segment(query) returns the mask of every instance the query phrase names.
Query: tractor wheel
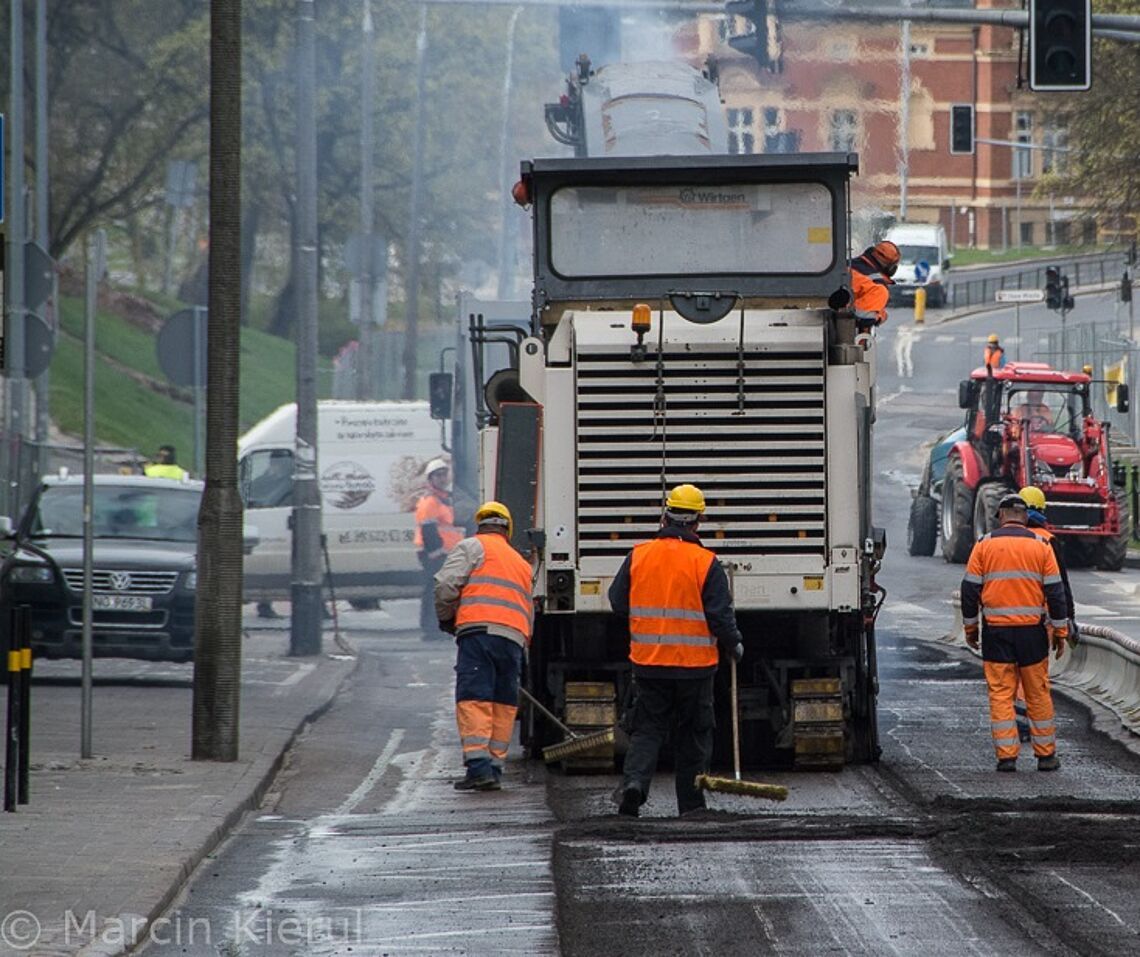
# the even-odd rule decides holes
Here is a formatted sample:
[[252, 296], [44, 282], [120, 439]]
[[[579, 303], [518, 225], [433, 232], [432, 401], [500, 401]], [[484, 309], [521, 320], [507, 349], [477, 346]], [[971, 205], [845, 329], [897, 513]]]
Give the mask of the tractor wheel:
[[1116, 536], [1100, 540], [1095, 566], [1100, 570], [1117, 571], [1123, 567], [1127, 554], [1127, 548], [1130, 538], [1129, 522], [1127, 521], [1128, 509], [1127, 495], [1123, 492], [1117, 492], [1115, 496], [1120, 517], [1120, 530]]
[[997, 506], [1001, 499], [1008, 491], [1005, 487], [991, 483], [983, 486], [978, 490], [975, 499], [973, 522], [974, 537], [976, 542], [997, 527]]
[[1063, 547], [1065, 562], [1068, 569], [1090, 567], [1096, 562], [1098, 544], [1095, 539], [1072, 537], [1064, 537], [1063, 542]]
[[913, 556], [932, 556], [937, 542], [938, 526], [938, 513], [937, 504], [930, 496], [918, 495], [912, 501], [907, 532], [907, 543], [908, 553]]
[[973, 528], [974, 492], [965, 482], [961, 460], [957, 457], [950, 457], [943, 483], [941, 517], [942, 549], [945, 560], [954, 563], [963, 564], [967, 561], [974, 543]]

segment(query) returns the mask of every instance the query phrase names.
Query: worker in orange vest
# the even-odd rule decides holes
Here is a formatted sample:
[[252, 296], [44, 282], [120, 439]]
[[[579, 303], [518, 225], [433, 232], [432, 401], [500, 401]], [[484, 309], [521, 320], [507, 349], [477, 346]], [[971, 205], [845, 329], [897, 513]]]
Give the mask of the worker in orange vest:
[[998, 335], [991, 333], [988, 337], [986, 346], [983, 355], [983, 366], [989, 368], [1000, 369], [1005, 363], [1005, 358], [1004, 349], [1000, 344]]
[[[1045, 515], [1046, 503], [1044, 492], [1040, 488], [1033, 486], [1026, 486], [1019, 490], [1018, 494], [1027, 504], [1027, 527], [1036, 535], [1050, 545], [1058, 564], [1064, 589], [1069, 627], [1068, 641], [1071, 645], [1076, 643], [1079, 633], [1078, 625], [1075, 619], [1075, 606], [1071, 586], [1059, 541], [1055, 535], [1047, 528], [1047, 520]], [[1019, 738], [1024, 743], [1030, 742], [1030, 731], [1023, 689], [1019, 681], [1015, 702], [1015, 709]]]
[[886, 321], [890, 286], [894, 285], [892, 277], [897, 270], [900, 260], [900, 254], [897, 246], [888, 239], [869, 247], [858, 257], [851, 260], [850, 267], [856, 323], [863, 329], [879, 325]]
[[416, 503], [414, 543], [423, 572], [420, 614], [420, 627], [424, 640], [447, 637], [438, 630], [434, 609], [434, 576], [442, 566], [446, 556], [463, 537], [463, 531], [454, 524], [454, 512], [450, 491], [450, 470], [446, 459], [438, 458], [428, 462], [425, 471], [428, 488]]
[[706, 506], [702, 491], [689, 483], [675, 487], [667, 497], [660, 531], [653, 540], [636, 545], [621, 566], [608, 592], [614, 613], [629, 617], [630, 655], [636, 691], [629, 750], [625, 758], [623, 783], [614, 795], [620, 814], [636, 817], [647, 798], [661, 747], [671, 731], [674, 759], [676, 796], [680, 815], [705, 807], [704, 794], [695, 786], [695, 776], [708, 771], [712, 751], [714, 722], [713, 680], [719, 662], [718, 645], [740, 662], [744, 650], [726, 574], [713, 552], [702, 546], [697, 531]]
[[[974, 649], [981, 647], [990, 705], [991, 729], [999, 772], [1015, 772], [1019, 748], [1014, 703], [1019, 678], [1024, 688], [1033, 749], [1039, 771], [1052, 771], [1061, 767], [1056, 752], [1054, 713], [1048, 677], [1049, 634], [1046, 629], [1046, 612], [1052, 629], [1052, 644], [1057, 656], [1061, 655], [1068, 632], [1064, 587], [1053, 550], [1027, 527], [1027, 505], [1018, 494], [1008, 494], [998, 503], [999, 528], [979, 540], [971, 552], [961, 587], [961, 606], [967, 642]], [[983, 618], [986, 630], [978, 635]]]
[[453, 785], [458, 791], [498, 791], [516, 718], [524, 649], [529, 645], [533, 628], [532, 567], [510, 543], [513, 524], [509, 510], [499, 502], [487, 501], [475, 511], [476, 534], [455, 544], [435, 578], [435, 606], [441, 630], [455, 635], [458, 644], [456, 670], [456, 714], [466, 774]]

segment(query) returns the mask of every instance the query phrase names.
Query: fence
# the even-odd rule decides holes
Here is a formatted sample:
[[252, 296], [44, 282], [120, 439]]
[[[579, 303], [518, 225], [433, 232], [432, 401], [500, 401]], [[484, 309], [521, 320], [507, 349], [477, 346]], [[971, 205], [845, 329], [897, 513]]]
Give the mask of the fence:
[[993, 305], [997, 291], [1005, 289], [1043, 289], [1045, 285], [1045, 270], [1053, 266], [1069, 277], [1071, 289], [1120, 281], [1125, 265], [1125, 251], [1119, 251], [1058, 259], [1049, 259], [1000, 275], [969, 279], [969, 270], [951, 271], [954, 308], [965, 308], [974, 305]]

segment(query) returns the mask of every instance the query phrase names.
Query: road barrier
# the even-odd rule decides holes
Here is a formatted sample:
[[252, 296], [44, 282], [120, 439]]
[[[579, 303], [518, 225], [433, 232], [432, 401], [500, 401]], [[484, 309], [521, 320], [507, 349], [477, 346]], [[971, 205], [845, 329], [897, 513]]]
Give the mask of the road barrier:
[[[1051, 653], [1049, 670], [1052, 683], [1063, 691], [1076, 691], [1106, 707], [1119, 717], [1123, 727], [1140, 736], [1140, 642], [1110, 627], [1092, 624], [1079, 624], [1080, 638], [1075, 646], [1067, 645], [1061, 659], [1056, 659]], [[964, 644], [965, 634], [960, 605], [960, 591], [952, 593], [952, 603], [955, 613], [954, 629], [944, 639], [955, 644]]]
[[30, 640], [30, 610], [27, 605], [11, 608], [7, 660], [6, 664], [8, 681], [4, 787], [4, 811], [14, 812], [19, 804], [27, 804], [29, 799], [30, 713], [30, 690], [32, 674], [32, 654]]
[[953, 305], [956, 310], [979, 304], [992, 306], [997, 291], [1005, 289], [1043, 289], [1045, 284], [1045, 270], [1049, 267], [1058, 267], [1068, 277], [1073, 288], [1119, 282], [1125, 263], [1126, 251], [1118, 250], [1113, 252], [1074, 257], [1050, 258], [1003, 275], [968, 279], [968, 268], [952, 271]]

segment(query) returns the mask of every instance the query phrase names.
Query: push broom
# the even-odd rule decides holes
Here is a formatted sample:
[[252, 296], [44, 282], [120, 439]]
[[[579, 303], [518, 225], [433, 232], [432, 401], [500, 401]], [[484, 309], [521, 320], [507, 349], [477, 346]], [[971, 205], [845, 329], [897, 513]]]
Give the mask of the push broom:
[[615, 737], [614, 728], [610, 728], [586, 735], [577, 735], [564, 724], [521, 685], [519, 691], [532, 705], [559, 728], [568, 737], [564, 741], [544, 748], [542, 753], [544, 762], [549, 764], [593, 749], [600, 746], [613, 744]]
[[737, 687], [737, 673], [735, 657], [731, 661], [731, 692], [734, 769], [734, 778], [715, 777], [707, 774], [698, 774], [695, 779], [695, 786], [706, 791], [726, 793], [778, 801], [786, 800], [789, 791], [785, 786], [746, 781], [741, 779]]

